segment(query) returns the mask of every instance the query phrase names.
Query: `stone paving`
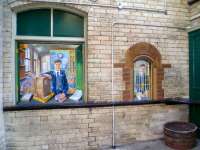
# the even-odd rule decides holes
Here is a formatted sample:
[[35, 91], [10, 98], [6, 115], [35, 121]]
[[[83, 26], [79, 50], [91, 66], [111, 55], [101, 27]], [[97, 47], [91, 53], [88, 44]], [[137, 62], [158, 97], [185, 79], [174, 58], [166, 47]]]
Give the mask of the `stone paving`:
[[[137, 142], [136, 142], [132, 144], [118, 146], [114, 149], [117, 150], [174, 150], [165, 145], [165, 144], [163, 140], [155, 140], [153, 141]], [[191, 150], [200, 150], [200, 140], [198, 140], [198, 143], [196, 147]], [[111, 150], [110, 148], [109, 150]]]

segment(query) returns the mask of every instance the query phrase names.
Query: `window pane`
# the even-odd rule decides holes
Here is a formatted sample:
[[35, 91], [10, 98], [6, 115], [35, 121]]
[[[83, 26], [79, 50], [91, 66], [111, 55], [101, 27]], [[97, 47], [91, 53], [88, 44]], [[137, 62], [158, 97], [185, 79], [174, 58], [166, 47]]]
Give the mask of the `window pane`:
[[53, 34], [54, 36], [67, 37], [83, 37], [84, 35], [84, 18], [80, 16], [64, 11], [60, 10], [54, 10], [53, 17], [53, 25], [54, 23], [53, 31], [54, 29]]
[[149, 100], [151, 97], [151, 68], [150, 63], [144, 60], [139, 60], [134, 63], [134, 88], [133, 86], [134, 90], [134, 96], [136, 100]]
[[[24, 62], [24, 68], [19, 67], [20, 77], [19, 76], [20, 82], [20, 87], [19, 96], [21, 101], [26, 102], [30, 101], [32, 103], [36, 103], [40, 102], [45, 103], [73, 102], [82, 101], [83, 89], [83, 65], [82, 46], [78, 45], [56, 44], [20, 44], [19, 46], [21, 50], [19, 52], [20, 56], [22, 53], [26, 57], [20, 57], [20, 62]], [[64, 93], [64, 98], [62, 99], [61, 97]]]
[[30, 60], [28, 59], [23, 60], [25, 61], [25, 72], [27, 72], [32, 71], [30, 69], [31, 67]]
[[18, 13], [17, 16], [17, 35], [35, 36], [50, 36], [51, 24], [50, 9], [40, 9], [36, 10], [31, 10], [23, 12]]

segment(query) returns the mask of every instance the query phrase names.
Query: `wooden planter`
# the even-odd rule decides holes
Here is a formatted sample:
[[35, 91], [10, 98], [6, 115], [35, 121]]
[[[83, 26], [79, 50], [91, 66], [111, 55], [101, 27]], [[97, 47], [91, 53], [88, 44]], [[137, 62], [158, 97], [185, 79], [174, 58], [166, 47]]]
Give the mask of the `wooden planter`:
[[164, 136], [165, 144], [170, 147], [177, 150], [187, 150], [193, 148], [196, 144], [196, 136], [197, 126], [195, 124], [184, 122], [169, 122], [164, 125]]

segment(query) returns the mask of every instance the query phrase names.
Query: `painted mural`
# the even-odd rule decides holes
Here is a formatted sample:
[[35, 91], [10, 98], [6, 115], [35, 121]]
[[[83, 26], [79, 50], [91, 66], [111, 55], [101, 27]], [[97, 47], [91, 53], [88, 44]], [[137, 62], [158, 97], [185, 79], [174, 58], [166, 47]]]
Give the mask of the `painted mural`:
[[134, 80], [134, 85], [133, 90], [134, 88], [134, 94], [135, 100], [149, 100], [151, 97], [151, 68], [150, 63], [144, 60], [137, 60], [134, 64], [134, 78], [133, 76]]
[[81, 101], [82, 94], [82, 90], [77, 88], [76, 83], [76, 79], [81, 77], [77, 77], [76, 70], [77, 63], [76, 56], [76, 50], [71, 48], [67, 49], [68, 48], [55, 48], [50, 45], [30, 44], [19, 44], [19, 83], [20, 87], [19, 94], [20, 101], [38, 102], [47, 103], [54, 103], [58, 102], [61, 103], [70, 101], [77, 102]]

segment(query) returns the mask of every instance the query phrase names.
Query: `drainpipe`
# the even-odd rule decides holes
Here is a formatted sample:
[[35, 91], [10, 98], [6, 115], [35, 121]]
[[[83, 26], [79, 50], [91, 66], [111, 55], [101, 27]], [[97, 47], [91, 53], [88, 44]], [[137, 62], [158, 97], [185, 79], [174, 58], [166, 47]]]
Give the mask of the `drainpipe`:
[[114, 65], [113, 67], [114, 63], [114, 47], [113, 42], [114, 44], [114, 38], [113, 40], [114, 36], [114, 32], [113, 31], [114, 27], [117, 23], [118, 22], [113, 22], [111, 28], [111, 41], [112, 39], [111, 44], [111, 56], [112, 54], [111, 63], [112, 64], [111, 68], [112, 66], [111, 71], [111, 79], [112, 77], [111, 82], [111, 87], [112, 103], [113, 103], [112, 110], [112, 148], [115, 149], [115, 108], [114, 103], [115, 101], [113, 95], [113, 90], [114, 84], [113, 80], [114, 68], [113, 69]]

